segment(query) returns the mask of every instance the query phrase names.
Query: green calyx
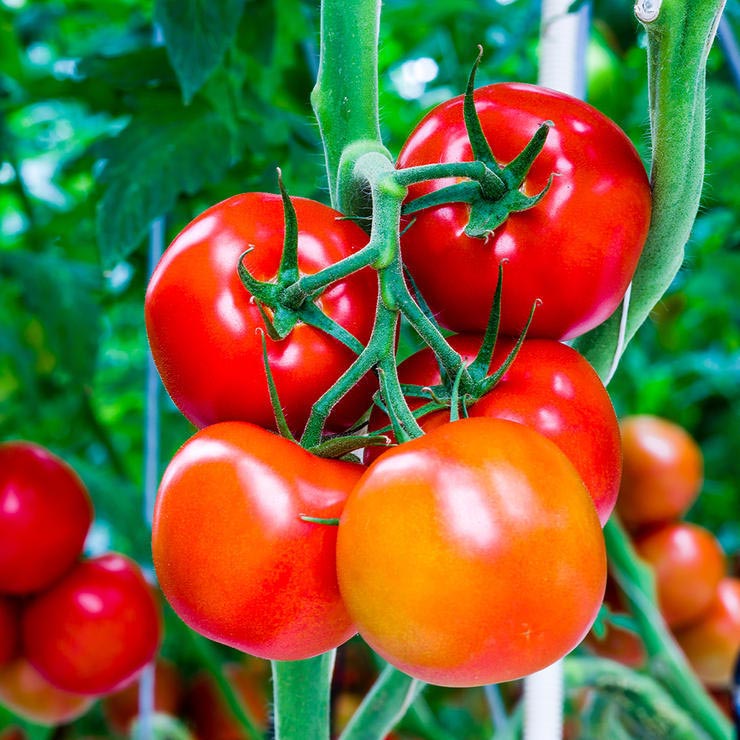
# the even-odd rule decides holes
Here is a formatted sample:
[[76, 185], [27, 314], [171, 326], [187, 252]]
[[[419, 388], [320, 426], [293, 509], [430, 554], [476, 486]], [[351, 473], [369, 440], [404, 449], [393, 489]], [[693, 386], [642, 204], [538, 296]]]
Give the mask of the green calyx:
[[471, 174], [475, 179], [454, 184], [419, 197], [406, 204], [403, 210], [404, 214], [411, 214], [426, 208], [455, 202], [470, 204], [469, 220], [465, 232], [468, 236], [486, 238], [513, 213], [526, 210], [538, 204], [548, 191], [552, 182], [552, 174], [543, 189], [531, 197], [521, 191], [525, 179], [538, 155], [543, 149], [549, 130], [553, 125], [551, 121], [544, 121], [519, 155], [503, 168], [496, 161], [484, 133], [475, 107], [474, 94], [475, 75], [481, 60], [483, 48], [479, 47], [479, 54], [470, 73], [464, 98], [463, 111], [465, 123], [474, 158], [482, 167], [479, 175]]

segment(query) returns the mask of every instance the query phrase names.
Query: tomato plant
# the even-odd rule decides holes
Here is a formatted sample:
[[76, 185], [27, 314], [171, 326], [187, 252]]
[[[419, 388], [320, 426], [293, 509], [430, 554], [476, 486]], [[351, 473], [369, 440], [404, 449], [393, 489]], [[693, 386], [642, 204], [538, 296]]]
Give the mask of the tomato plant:
[[323, 653], [347, 640], [355, 631], [339, 595], [335, 562], [336, 527], [301, 520], [301, 515], [332, 519], [339, 515], [349, 492], [363, 471], [360, 465], [315, 457], [295, 443], [246, 422], [225, 422], [203, 429], [186, 442], [171, 461], [161, 481], [155, 509], [152, 544], [155, 568], [164, 594], [183, 620], [203, 635], [259, 657], [282, 660], [298, 660]]
[[699, 678], [709, 686], [717, 688], [732, 686], [733, 673], [740, 651], [740, 580], [728, 577], [722, 580], [708, 609], [700, 619], [687, 627], [676, 632], [675, 637]]
[[155, 655], [161, 636], [161, 614], [154, 592], [135, 563], [123, 555], [111, 553], [80, 562], [51, 587], [28, 602], [21, 616], [23, 649], [30, 663], [53, 685], [66, 691], [90, 695], [100, 695], [116, 690], [135, 678], [138, 673]]
[[[603, 526], [614, 507], [619, 489], [621, 466], [621, 452], [618, 422], [607, 392], [594, 370], [582, 356], [566, 345], [550, 340], [525, 340], [514, 361], [493, 389], [467, 408], [470, 417], [504, 418], [528, 425], [556, 443], [572, 462], [590, 493]], [[430, 387], [441, 382], [439, 365], [432, 350], [423, 349], [399, 365], [399, 379], [404, 383]], [[449, 343], [462, 357], [465, 363], [473, 362], [481, 343], [481, 335], [462, 334], [450, 338]], [[496, 346], [489, 373], [500, 367], [513, 347], [513, 340], [501, 339]], [[450, 415], [446, 412], [436, 412], [421, 419], [423, 429], [429, 429], [444, 422]], [[368, 426], [371, 431], [387, 425], [388, 419], [375, 407]], [[378, 456], [377, 448], [366, 448], [366, 461]], [[421, 405], [422, 399], [410, 399], [413, 406]]]
[[9, 662], [15, 657], [18, 651], [19, 643], [19, 630], [18, 626], [19, 612], [19, 604], [7, 597], [0, 596], [0, 667]]
[[671, 628], [679, 628], [699, 619], [708, 608], [714, 597], [718, 586], [725, 573], [725, 558], [723, 549], [715, 537], [704, 528], [686, 521], [666, 524], [638, 535], [634, 541], [638, 555], [654, 569], [659, 607], [664, 618]]
[[451, 686], [477, 685], [513, 679], [543, 668], [570, 651], [586, 634], [601, 605], [606, 575], [604, 543], [593, 503], [573, 466], [555, 444], [527, 426], [506, 420], [477, 418], [447, 424], [385, 453], [371, 465], [352, 493], [341, 516], [337, 546], [337, 567], [342, 595], [362, 637], [383, 657], [405, 672], [424, 681]]
[[696, 443], [684, 429], [668, 420], [648, 415], [637, 415], [624, 418], [620, 424], [622, 436], [623, 462], [622, 484], [617, 503], [617, 511], [626, 526], [635, 529], [643, 525], [654, 524], [679, 518], [686, 512], [699, 494], [703, 481], [703, 460], [701, 451]]
[[[188, 419], [200, 427], [221, 421], [244, 420], [268, 428], [276, 427], [264, 367], [261, 339], [256, 329], [265, 330], [265, 322], [258, 306], [240, 280], [237, 270], [242, 252], [252, 249], [242, 262], [257, 280], [272, 280], [277, 273], [283, 249], [283, 205], [279, 195], [250, 193], [232, 197], [204, 211], [177, 236], [155, 269], [146, 294], [145, 309], [147, 332], [152, 353], [163, 381], [174, 402]], [[316, 327], [300, 322], [280, 342], [267, 338], [269, 362], [287, 421], [295, 434], [300, 434], [313, 403], [329, 389], [356, 356], [349, 347]], [[301, 274], [311, 274], [350, 255], [366, 244], [369, 237], [356, 225], [341, 219], [341, 214], [317, 202], [294, 197], [298, 226], [298, 263]], [[372, 329], [377, 290], [375, 274], [367, 268], [329, 287], [316, 301], [325, 314], [362, 342], [366, 342]], [[369, 375], [340, 404], [329, 421], [338, 431], [355, 422], [369, 406], [375, 386]]]
[[81, 552], [93, 516], [92, 503], [84, 484], [70, 466], [41, 446], [30, 442], [14, 441], [0, 444], [0, 593], [27, 594], [47, 587], [70, 568]]
[[[401, 242], [406, 266], [441, 324], [456, 331], [483, 331], [491, 309], [501, 261], [506, 261], [501, 326], [504, 333], [516, 336], [522, 331], [535, 299], [541, 300], [528, 336], [558, 339], [575, 337], [603, 322], [616, 309], [631, 279], [648, 232], [651, 209], [651, 193], [645, 169], [632, 143], [612, 121], [584, 102], [558, 92], [525, 84], [503, 83], [480, 87], [475, 93], [475, 106], [484, 133], [496, 161], [506, 165], [517, 157], [540, 126], [549, 119], [554, 125], [522, 185], [527, 196], [543, 191], [552, 175], [550, 188], [535, 206], [512, 214], [485, 239], [465, 234], [471, 208], [462, 202], [436, 206], [414, 213]], [[462, 95], [435, 107], [413, 130], [401, 150], [396, 164], [400, 168], [439, 162], [467, 161], [473, 158], [463, 115]], [[450, 184], [448, 178], [413, 185], [409, 190], [409, 201]]]
[[94, 700], [90, 697], [66, 691], [53, 685], [36, 670], [25, 657], [19, 657], [9, 665], [0, 670], [0, 703], [19, 716], [37, 724], [48, 725], [55, 725], [67, 723], [87, 712]]

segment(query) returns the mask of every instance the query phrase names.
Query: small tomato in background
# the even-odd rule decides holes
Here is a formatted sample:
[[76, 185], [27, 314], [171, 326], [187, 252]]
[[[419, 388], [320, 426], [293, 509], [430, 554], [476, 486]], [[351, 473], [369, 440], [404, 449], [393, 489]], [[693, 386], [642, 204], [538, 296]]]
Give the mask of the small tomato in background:
[[298, 660], [318, 655], [343, 643], [356, 632], [340, 596], [336, 573], [336, 526], [302, 521], [301, 515], [337, 519], [351, 490], [363, 472], [362, 466], [347, 462], [318, 458], [291, 441], [246, 422], [225, 422], [201, 429], [183, 445], [170, 462], [160, 484], [154, 514], [152, 545], [154, 564], [163, 593], [183, 621], [202, 635], [257, 657], [282, 660]]
[[634, 545], [639, 556], [653, 568], [655, 574], [658, 604], [666, 623], [673, 629], [678, 629], [699, 619], [709, 607], [725, 574], [726, 563], [724, 553], [720, 544], [711, 532], [700, 526], [686, 522], [676, 522], [667, 524], [640, 534], [635, 538]]
[[514, 679], [541, 669], [565, 655], [582, 640], [599, 611], [605, 587], [606, 563], [604, 540], [593, 503], [573, 465], [553, 442], [522, 424], [500, 419], [472, 418], [438, 427], [424, 436], [389, 450], [371, 465], [350, 496], [341, 517], [337, 545], [337, 566], [342, 596], [360, 634], [373, 649], [399, 669], [426, 682], [447, 686], [474, 686]]
[[720, 582], [713, 600], [701, 619], [685, 628], [675, 632], [676, 639], [699, 678], [711, 688], [726, 688], [731, 686], [734, 668], [740, 652], [740, 579], [727, 577]]
[[621, 519], [628, 528], [634, 530], [640, 527], [664, 522], [680, 518], [691, 506], [700, 492], [703, 481], [703, 459], [701, 451], [696, 442], [682, 427], [668, 420], [648, 415], [636, 415], [623, 418], [620, 423], [622, 436], [623, 466], [621, 487], [616, 508]]
[[70, 722], [87, 712], [93, 702], [92, 698], [60, 689], [49, 682], [33, 667], [24, 656], [0, 670], [0, 703], [22, 718], [38, 724], [53, 726]]
[[52, 587], [28, 601], [21, 616], [23, 647], [29, 662], [52, 684], [63, 690], [88, 695], [100, 695], [116, 690], [135, 678], [142, 668], [152, 660], [159, 646], [162, 630], [160, 609], [153, 591], [136, 564], [124, 555], [112, 553], [80, 562]]
[[69, 465], [46, 449], [31, 442], [13, 441], [0, 444], [0, 593], [27, 594], [46, 588], [71, 567], [80, 554], [93, 517], [92, 502], [83, 482]]

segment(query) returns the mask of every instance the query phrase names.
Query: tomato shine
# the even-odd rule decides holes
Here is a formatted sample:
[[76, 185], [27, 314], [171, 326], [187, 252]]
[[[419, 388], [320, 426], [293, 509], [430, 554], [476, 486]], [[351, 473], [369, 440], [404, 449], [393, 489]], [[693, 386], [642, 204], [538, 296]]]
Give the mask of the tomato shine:
[[[648, 232], [652, 196], [645, 169], [632, 143], [614, 123], [588, 104], [558, 92], [520, 83], [502, 83], [479, 88], [475, 93], [476, 109], [495, 158], [501, 164], [509, 163], [519, 154], [540, 125], [547, 120], [554, 122], [543, 147], [524, 182], [523, 191], [530, 196], [542, 191], [553, 174], [551, 188], [535, 207], [511, 215], [486, 239], [465, 236], [470, 207], [462, 203], [429, 208], [415, 214], [401, 241], [404, 261], [424, 297], [442, 325], [457, 331], [483, 331], [492, 305], [499, 264], [506, 259], [501, 327], [504, 334], [519, 335], [536, 298], [541, 300], [528, 336], [561, 339], [575, 337], [600, 324], [616, 309], [630, 281]], [[466, 161], [473, 159], [463, 120], [463, 99], [461, 95], [434, 108], [409, 136], [398, 157], [398, 168], [441, 162]], [[449, 178], [422, 183], [409, 188], [409, 200], [455, 182]]]

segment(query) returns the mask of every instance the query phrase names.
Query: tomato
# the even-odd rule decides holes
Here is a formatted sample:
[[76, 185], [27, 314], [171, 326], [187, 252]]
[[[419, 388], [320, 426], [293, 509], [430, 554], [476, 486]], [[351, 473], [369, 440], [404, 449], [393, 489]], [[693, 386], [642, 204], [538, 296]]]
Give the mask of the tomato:
[[153, 590], [136, 564], [125, 556], [114, 552], [94, 558], [81, 561], [51, 588], [35, 597], [26, 606], [21, 617], [24, 652], [30, 663], [51, 683], [63, 690], [88, 695], [100, 695], [116, 690], [135, 678], [142, 668], [152, 660], [159, 645], [161, 634], [161, 615]]
[[6, 597], [0, 596], [0, 667], [10, 662], [17, 655], [20, 640], [18, 624], [19, 606], [14, 600]]
[[[243, 262], [256, 279], [272, 280], [276, 275], [283, 247], [283, 210], [280, 196], [251, 192], [231, 197], [205, 211], [185, 228], [166, 251], [152, 275], [145, 299], [146, 328], [153, 356], [165, 386], [176, 405], [199, 428], [219, 421], [244, 420], [272, 429], [275, 425], [264, 369], [261, 339], [256, 330], [265, 326], [261, 313], [236, 273], [240, 255], [252, 245], [253, 249]], [[283, 341], [267, 340], [269, 361], [287, 421], [295, 434], [300, 434], [314, 402], [332, 385], [357, 356], [344, 344], [314, 327], [299, 322]], [[302, 274], [311, 274], [363, 248], [369, 238], [360, 228], [330, 208], [308, 199], [294, 198], [298, 222], [299, 266]], [[378, 284], [373, 270], [367, 268], [331, 286], [316, 301], [326, 314], [365, 344], [373, 327]], [[330, 427], [340, 431], [356, 421], [370, 405], [375, 388], [374, 376], [368, 375], [337, 407], [330, 418]]]
[[[591, 495], [603, 526], [614, 507], [618, 495], [621, 467], [621, 449], [618, 422], [608, 394], [595, 371], [583, 357], [567, 345], [549, 340], [526, 340], [513, 363], [493, 390], [469, 407], [468, 414], [473, 417], [506, 418], [532, 427], [556, 443], [569, 458], [580, 475]], [[440, 383], [439, 367], [432, 350], [424, 349], [399, 365], [399, 377], [402, 383], [429, 386]], [[482, 336], [469, 334], [451, 337], [448, 341], [467, 363], [472, 362], [480, 346]], [[491, 365], [490, 373], [501, 365], [514, 344], [512, 340], [501, 339], [497, 344]], [[421, 425], [426, 430], [444, 422], [450, 415], [443, 410], [422, 418]], [[381, 428], [388, 424], [387, 418], [376, 407], [371, 414], [369, 430]], [[366, 448], [366, 460], [375, 459], [378, 448]], [[424, 402], [419, 399], [409, 399], [414, 408]]]
[[260, 658], [294, 660], [316, 656], [346, 641], [355, 631], [339, 595], [335, 569], [336, 526], [302, 521], [301, 514], [321, 518], [338, 518], [348, 494], [363, 471], [360, 465], [315, 457], [295, 443], [246, 422], [224, 422], [203, 429], [186, 442], [172, 459], [161, 481], [155, 508], [152, 541], [154, 562], [161, 588], [178, 615], [192, 628], [208, 637]]
[[85, 713], [92, 706], [93, 698], [65, 691], [54, 686], [37, 671], [25, 657], [20, 657], [7, 666], [0, 670], [0, 704], [6, 707], [15, 714], [34, 723], [51, 726], [70, 722]]
[[[138, 680], [104, 697], [101, 703], [103, 713], [110, 728], [116, 732], [126, 736], [130, 732], [132, 724], [139, 714], [139, 702], [140, 682]], [[163, 659], [158, 659], [155, 664], [154, 677], [154, 709], [157, 712], [177, 717], [184, 690], [178, 669], [176, 665]]]
[[691, 436], [680, 426], [665, 419], [648, 415], [637, 415], [624, 418], [621, 422], [623, 457], [623, 470], [621, 488], [617, 504], [617, 511], [625, 525], [633, 530], [645, 525], [655, 524], [680, 518], [697, 498], [703, 482], [703, 460], [701, 451]]
[[710, 607], [698, 621], [675, 633], [676, 639], [699, 678], [711, 688], [731, 687], [734, 668], [740, 654], [740, 579], [726, 577], [720, 583]]
[[638, 535], [634, 542], [637, 553], [654, 569], [659, 608], [667, 624], [674, 629], [687, 625], [698, 619], [707, 610], [715, 595], [718, 586], [725, 573], [725, 556], [721, 546], [712, 533], [700, 526], [685, 522], [677, 522], [664, 525]]
[[[186, 703], [188, 719], [196, 737], [200, 740], [244, 740], [246, 733], [232, 713], [213, 677], [208, 672], [200, 672], [194, 678], [189, 688]], [[267, 676], [262, 674], [251, 665], [240, 663], [227, 663], [222, 666], [223, 673], [234, 689], [240, 701], [252, 720], [261, 728], [267, 727], [269, 716]]]
[[605, 547], [598, 518], [588, 493], [573, 466], [554, 443], [524, 425], [501, 419], [473, 418], [438, 427], [422, 437], [387, 451], [370, 466], [351, 494], [340, 520], [337, 548], [337, 568], [342, 596], [362, 638], [380, 655], [401, 670], [426, 682], [447, 686], [469, 686], [511, 680], [544, 668], [574, 648], [585, 635], [599, 611], [606, 579]]
[[47, 587], [69, 569], [80, 554], [93, 516], [93, 509], [90, 497], [82, 481], [68, 464], [41, 446], [29, 442], [13, 441], [0, 444], [0, 593], [27, 594]]
[[[536, 298], [541, 300], [528, 336], [558, 339], [575, 337], [600, 324], [616, 309], [632, 277], [647, 234], [651, 208], [651, 192], [645, 169], [632, 143], [614, 123], [586, 103], [558, 92], [520, 83], [500, 83], [479, 88], [475, 93], [476, 109], [493, 154], [500, 164], [509, 163], [518, 155], [541, 124], [549, 119], [554, 124], [522, 187], [527, 196], [539, 193], [554, 175], [550, 189], [536, 206], [513, 214], [486, 239], [464, 235], [469, 218], [469, 205], [458, 203], [428, 208], [411, 215], [411, 224], [402, 237], [402, 256], [415, 282], [441, 324], [456, 331], [483, 331], [493, 302], [499, 264], [506, 259], [501, 326], [504, 334], [519, 335]], [[413, 130], [398, 156], [398, 168], [441, 162], [466, 161], [473, 159], [463, 119], [462, 95], [435, 107]], [[455, 182], [448, 178], [410, 186], [408, 198], [413, 199]]]

